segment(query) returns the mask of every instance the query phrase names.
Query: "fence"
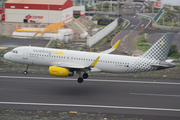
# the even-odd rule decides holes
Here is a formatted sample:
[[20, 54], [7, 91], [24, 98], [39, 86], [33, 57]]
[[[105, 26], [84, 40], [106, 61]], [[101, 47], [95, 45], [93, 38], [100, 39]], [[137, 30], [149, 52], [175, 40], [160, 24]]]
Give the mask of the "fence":
[[97, 43], [98, 42], [108, 34], [111, 32], [117, 27], [118, 23], [117, 21], [119, 20], [117, 19], [115, 20], [110, 24], [104, 28], [96, 34], [88, 39], [87, 41], [87, 45], [90, 47]]

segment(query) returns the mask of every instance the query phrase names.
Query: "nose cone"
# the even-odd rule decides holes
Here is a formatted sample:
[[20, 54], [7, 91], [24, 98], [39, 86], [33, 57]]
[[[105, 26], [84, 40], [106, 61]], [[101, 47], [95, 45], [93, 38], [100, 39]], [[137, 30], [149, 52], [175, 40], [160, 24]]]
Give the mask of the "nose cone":
[[11, 57], [9, 53], [5, 53], [7, 54], [4, 54], [4, 59], [9, 60], [10, 60]]

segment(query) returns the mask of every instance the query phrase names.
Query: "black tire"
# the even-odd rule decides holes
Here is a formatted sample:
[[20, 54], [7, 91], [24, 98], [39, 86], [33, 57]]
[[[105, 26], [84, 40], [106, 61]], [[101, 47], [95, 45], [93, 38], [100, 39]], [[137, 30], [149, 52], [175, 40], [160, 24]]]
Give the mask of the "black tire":
[[84, 81], [82, 77], [79, 77], [77, 81], [79, 82], [77, 83], [82, 83]]
[[23, 74], [26, 75], [29, 73], [26, 71], [24, 71]]
[[84, 79], [87, 79], [89, 75], [86, 73], [84, 73], [83, 76]]

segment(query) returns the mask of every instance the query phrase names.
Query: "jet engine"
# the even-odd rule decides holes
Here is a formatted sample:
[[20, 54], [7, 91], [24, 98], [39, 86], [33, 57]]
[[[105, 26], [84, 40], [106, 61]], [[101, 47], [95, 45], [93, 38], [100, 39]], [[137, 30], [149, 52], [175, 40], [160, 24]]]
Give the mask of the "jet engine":
[[65, 68], [53, 66], [50, 66], [49, 69], [50, 75], [55, 76], [65, 77], [69, 76], [73, 76], [74, 75], [74, 71], [70, 71], [70, 70]]

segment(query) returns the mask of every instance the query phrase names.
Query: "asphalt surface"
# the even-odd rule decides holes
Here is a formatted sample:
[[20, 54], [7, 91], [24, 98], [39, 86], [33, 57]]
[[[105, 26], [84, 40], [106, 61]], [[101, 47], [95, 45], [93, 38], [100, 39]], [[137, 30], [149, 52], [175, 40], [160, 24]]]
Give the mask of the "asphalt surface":
[[67, 111], [90, 112], [114, 113], [123, 114], [146, 115], [157, 116], [161, 116], [180, 117], [180, 103], [179, 105], [180, 97], [180, 80], [143, 79], [110, 77], [91, 77], [83, 82], [82, 84], [76, 83], [77, 76], [75, 77], [64, 78], [52, 77], [48, 75], [30, 75], [30, 74], [26, 76], [18, 74], [4, 74], [0, 73], [0, 109], [12, 109], [35, 110], [44, 110]]
[[120, 38], [121, 40], [120, 45], [116, 48], [120, 51], [124, 51], [127, 52], [131, 51], [132, 52], [136, 50], [135, 46], [134, 45], [135, 39], [137, 35], [143, 31], [142, 27], [146, 27], [145, 28], [149, 25], [150, 25], [151, 21], [147, 19], [136, 17], [138, 16], [122, 16], [125, 20], [129, 21], [128, 25], [124, 30], [117, 34], [115, 38], [113, 39], [112, 44], [112, 45], [116, 43]]
[[[117, 51], [118, 50], [122, 52], [123, 50], [123, 52], [133, 54], [136, 50], [137, 52], [137, 50], [134, 45], [135, 45], [135, 39], [138, 34], [139, 36], [139, 33], [143, 32], [142, 26], [143, 27], [146, 29], [149, 25], [150, 27], [152, 23], [150, 20], [143, 18], [138, 17], [135, 15], [133, 16], [122, 16], [123, 19], [127, 21], [128, 21], [127, 27], [122, 31], [116, 35], [114, 39], [113, 39], [111, 44], [113, 45], [114, 44], [120, 39], [121, 39], [120, 45], [117, 47]], [[122, 6], [124, 6], [124, 8], [130, 8], [135, 6], [136, 8], [136, 12], [141, 12], [142, 8], [142, 4], [138, 3], [126, 3]], [[125, 11], [123, 12], [127, 12], [129, 11]], [[132, 12], [134, 11], [132, 10], [131, 10]]]
[[180, 39], [179, 41], [180, 36], [180, 32], [179, 31], [165, 30], [154, 30], [148, 29], [144, 31], [149, 34], [150, 34], [149, 38], [148, 38], [147, 42], [152, 44], [152, 45], [164, 35], [164, 33], [171, 32], [171, 33], [175, 33], [175, 34], [172, 44], [176, 44], [178, 48], [178, 51], [180, 51]]
[[37, 39], [39, 40], [35, 39], [24, 39], [10, 38], [4, 38], [0, 37], [0, 47], [14, 47], [25, 46], [29, 46], [29, 45], [33, 46], [44, 47], [48, 44], [49, 40], [43, 40]]

